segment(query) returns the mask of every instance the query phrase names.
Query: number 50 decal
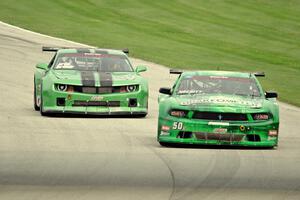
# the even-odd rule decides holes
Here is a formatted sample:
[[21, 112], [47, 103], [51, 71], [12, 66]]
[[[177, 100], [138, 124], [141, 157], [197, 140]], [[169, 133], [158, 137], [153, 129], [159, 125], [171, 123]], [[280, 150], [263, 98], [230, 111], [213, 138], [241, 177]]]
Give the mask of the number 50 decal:
[[182, 130], [183, 128], [183, 123], [181, 122], [174, 122], [173, 124], [173, 128], [172, 126], [173, 130]]

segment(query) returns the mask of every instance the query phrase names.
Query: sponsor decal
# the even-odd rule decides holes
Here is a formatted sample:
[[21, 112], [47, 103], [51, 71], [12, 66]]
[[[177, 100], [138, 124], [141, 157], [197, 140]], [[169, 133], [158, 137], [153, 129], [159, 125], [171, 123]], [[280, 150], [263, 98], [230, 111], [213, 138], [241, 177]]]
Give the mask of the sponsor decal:
[[93, 101], [99, 101], [103, 100], [104, 97], [102, 96], [92, 96], [90, 100]]
[[213, 128], [213, 133], [226, 133], [227, 131], [227, 129], [225, 128], [215, 128], [214, 130]]
[[71, 53], [63, 54], [64, 57], [75, 57], [90, 58], [97, 58], [106, 57], [121, 58], [127, 58], [123, 55], [111, 54], [106, 53], [102, 54], [98, 53], [93, 53], [88, 52], [84, 53]]
[[41, 103], [41, 99], [38, 97], [37, 96], [36, 103], [37, 101], [37, 106], [40, 107]]
[[215, 103], [235, 104], [241, 104], [239, 105], [249, 106], [253, 108], [258, 108], [262, 107], [262, 104], [257, 102], [245, 101], [239, 101], [232, 99], [192, 99], [194, 100], [189, 100], [181, 102], [180, 105], [185, 106], [200, 104]]
[[162, 125], [161, 130], [165, 132], [166, 132], [170, 130], [170, 127], [165, 125]]
[[91, 52], [90, 49], [84, 48], [81, 48], [77, 49], [77, 52], [80, 53], [90, 53]]
[[97, 49], [96, 48], [95, 53], [100, 54], [108, 54], [108, 51]]
[[113, 79], [116, 80], [120, 80], [118, 81], [123, 80], [134, 80], [135, 78], [135, 76], [133, 75], [125, 75], [123, 76], [117, 76]]

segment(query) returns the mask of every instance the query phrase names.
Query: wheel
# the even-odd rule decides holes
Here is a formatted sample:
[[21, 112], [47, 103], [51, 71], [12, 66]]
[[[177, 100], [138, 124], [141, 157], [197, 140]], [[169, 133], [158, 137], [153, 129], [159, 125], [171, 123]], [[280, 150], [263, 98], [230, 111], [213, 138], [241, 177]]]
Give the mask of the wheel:
[[159, 142], [161, 146], [168, 147], [170, 146], [170, 144], [165, 142]]
[[134, 115], [134, 117], [139, 118], [145, 118], [146, 117], [148, 113], [143, 113], [145, 114], [138, 114]]
[[40, 107], [39, 111], [40, 109], [40, 114], [43, 116], [47, 116], [47, 115], [43, 110], [43, 100], [42, 89], [42, 85], [41, 87], [41, 92], [40, 103]]
[[33, 97], [34, 101], [34, 107], [35, 111], [39, 111], [40, 109], [41, 108], [37, 105], [36, 96], [36, 90], [35, 77], [34, 80], [34, 92], [32, 93], [34, 93]]

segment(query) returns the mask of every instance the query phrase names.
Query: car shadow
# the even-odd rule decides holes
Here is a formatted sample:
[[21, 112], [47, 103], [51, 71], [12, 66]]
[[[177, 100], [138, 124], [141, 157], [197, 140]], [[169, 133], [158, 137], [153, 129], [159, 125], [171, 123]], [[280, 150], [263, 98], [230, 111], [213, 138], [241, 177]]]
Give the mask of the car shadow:
[[147, 115], [146, 117], [137, 115], [92, 115], [84, 114], [86, 115], [78, 114], [65, 114], [67, 113], [62, 114], [56, 113], [58, 114], [48, 114], [44, 117], [55, 118], [103, 118], [101, 119], [110, 118], [123, 118], [121, 119], [128, 118], [136, 118], [134, 119], [143, 118], [147, 118]]
[[175, 144], [169, 143], [171, 144], [165, 144], [162, 146], [159, 147], [164, 148], [179, 148], [192, 149], [206, 149], [223, 150], [276, 150], [276, 147], [255, 147], [239, 146], [221, 145], [206, 145], [188, 144]]

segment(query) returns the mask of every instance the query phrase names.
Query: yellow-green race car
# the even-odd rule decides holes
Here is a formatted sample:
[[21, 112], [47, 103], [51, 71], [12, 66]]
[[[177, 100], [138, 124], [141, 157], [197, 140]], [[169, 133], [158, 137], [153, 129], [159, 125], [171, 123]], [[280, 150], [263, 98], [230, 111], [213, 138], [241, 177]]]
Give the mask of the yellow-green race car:
[[255, 147], [274, 147], [278, 145], [279, 115], [278, 105], [276, 102], [277, 92], [264, 92], [256, 77], [265, 75], [262, 73], [250, 73], [215, 71], [182, 72], [174, 70], [170, 73], [180, 74], [172, 88], [160, 88], [159, 105], [159, 113], [157, 139], [160, 144], [164, 146], [172, 144], [226, 145]]
[[140, 72], [146, 71], [146, 66], [139, 66], [134, 69], [131, 64], [127, 56], [128, 50], [121, 51], [119, 50], [83, 48], [61, 48], [43, 47], [43, 51], [51, 51], [55, 53], [49, 64], [45, 63], [37, 64], [34, 76], [34, 106], [35, 110], [40, 110], [41, 115], [46, 115], [54, 113], [85, 114], [83, 115], [115, 115], [145, 117], [148, 112], [148, 83], [146, 79], [140, 76]]

